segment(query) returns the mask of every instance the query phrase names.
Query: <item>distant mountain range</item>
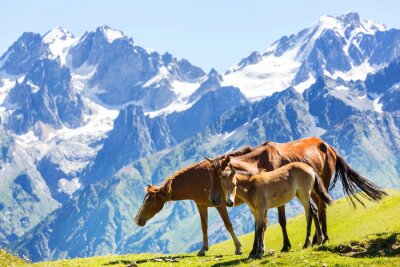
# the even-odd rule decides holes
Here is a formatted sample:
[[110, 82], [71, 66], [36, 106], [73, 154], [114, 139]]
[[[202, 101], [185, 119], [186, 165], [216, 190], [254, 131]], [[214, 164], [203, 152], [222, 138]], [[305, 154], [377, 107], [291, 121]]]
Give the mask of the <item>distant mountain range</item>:
[[[35, 33], [24, 33], [0, 58], [0, 244], [35, 261], [113, 253], [190, 251], [198, 248], [201, 241], [200, 223], [195, 205], [187, 200], [168, 205], [144, 229], [134, 225], [134, 218], [143, 198], [146, 183], [158, 184], [168, 176], [191, 163], [247, 145], [255, 146], [268, 140], [283, 142], [309, 136], [319, 136], [337, 148], [353, 167], [382, 187], [400, 188], [400, 30], [387, 28], [381, 24], [360, 18], [356, 12], [337, 16], [322, 16], [314, 26], [278, 40], [263, 52], [253, 52], [224, 74], [212, 69], [208, 73], [184, 59], [177, 59], [168, 53], [162, 54], [138, 46], [120, 31], [103, 26], [78, 38], [64, 28], [58, 27], [42, 36]], [[252, 231], [252, 216], [244, 204], [229, 211], [237, 234]], [[209, 217], [209, 235], [212, 243], [227, 238], [228, 234], [216, 212], [212, 211]], [[287, 215], [300, 213], [298, 202], [292, 202]], [[339, 189], [330, 193], [337, 197], [342, 195]], [[276, 218], [276, 210], [269, 213], [273, 222]]]

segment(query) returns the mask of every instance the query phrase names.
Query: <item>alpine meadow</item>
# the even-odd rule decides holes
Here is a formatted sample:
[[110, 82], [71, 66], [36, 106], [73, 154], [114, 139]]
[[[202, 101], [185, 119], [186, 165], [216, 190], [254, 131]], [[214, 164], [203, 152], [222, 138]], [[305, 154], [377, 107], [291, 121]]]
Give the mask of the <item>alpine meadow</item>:
[[186, 59], [144, 47], [118, 29], [103, 25], [77, 36], [64, 27], [57, 27], [45, 33], [23, 32], [0, 57], [0, 266], [235, 266], [400, 266], [400, 30], [363, 17], [354, 11], [339, 15], [323, 15], [312, 25], [296, 33], [282, 32], [285, 36], [266, 46], [265, 50], [252, 52], [223, 73], [196, 66]]

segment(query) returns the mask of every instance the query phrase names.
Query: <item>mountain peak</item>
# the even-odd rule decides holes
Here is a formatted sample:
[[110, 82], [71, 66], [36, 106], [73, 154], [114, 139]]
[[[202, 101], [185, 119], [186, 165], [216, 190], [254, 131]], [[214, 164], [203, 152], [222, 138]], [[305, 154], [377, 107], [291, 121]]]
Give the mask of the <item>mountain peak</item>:
[[360, 18], [359, 14], [355, 12], [348, 12], [344, 14], [337, 16], [327, 15], [321, 16], [318, 21], [317, 27], [324, 29], [331, 29], [336, 31], [342, 34], [344, 32], [348, 29], [357, 29], [362, 32], [367, 33], [373, 34], [378, 30], [382, 31], [386, 29], [385, 25], [375, 22], [371, 20]]
[[49, 58], [54, 59], [58, 59], [62, 65], [66, 64], [66, 59], [68, 51], [78, 40], [70, 31], [60, 26], [57, 26], [52, 30], [46, 33], [42, 38], [43, 43], [47, 45], [48, 49], [50, 52]]
[[358, 13], [356, 12], [348, 11], [350, 12], [347, 12], [342, 15], [336, 17], [337, 19], [342, 21], [345, 22], [351, 23], [352, 22], [360, 22], [360, 17]]
[[101, 32], [109, 43], [111, 43], [115, 40], [121, 38], [125, 37], [124, 36], [123, 32], [118, 30], [113, 29], [107, 25], [102, 25], [96, 29], [96, 32]]
[[62, 40], [64, 41], [68, 39], [75, 38], [73, 34], [67, 29], [60, 26], [58, 26], [56, 27], [45, 34], [43, 36], [43, 42], [47, 44], [52, 43], [56, 40]]

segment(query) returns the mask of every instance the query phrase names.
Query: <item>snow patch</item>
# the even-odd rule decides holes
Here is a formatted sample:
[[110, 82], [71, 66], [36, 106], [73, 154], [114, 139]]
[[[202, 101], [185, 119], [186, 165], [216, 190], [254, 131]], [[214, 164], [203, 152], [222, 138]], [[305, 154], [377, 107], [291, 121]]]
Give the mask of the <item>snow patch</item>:
[[58, 182], [58, 187], [59, 187], [57, 191], [59, 192], [63, 192], [69, 195], [71, 195], [82, 186], [81, 185], [79, 182], [78, 178], [74, 178], [71, 180], [70, 181], [64, 178], [61, 178]]
[[[4, 79], [0, 80], [0, 106], [4, 104], [4, 101], [12, 88], [15, 86], [15, 80], [9, 79], [5, 78], [7, 79]], [[2, 108], [1, 106], [0, 109]]]
[[336, 71], [332, 74], [328, 72], [325, 69], [324, 74], [327, 76], [333, 78], [331, 79], [336, 79], [340, 78], [346, 81], [354, 80], [365, 80], [368, 74], [369, 74], [376, 71], [381, 68], [381, 66], [371, 65], [366, 61], [364, 62], [358, 66], [352, 66], [351, 70], [347, 71], [349, 72], [344, 72]]
[[37, 85], [33, 83], [31, 82], [33, 81], [28, 80], [26, 84], [30, 86], [31, 88], [32, 93], [37, 93], [40, 89], [41, 88]]
[[381, 103], [379, 103], [381, 97], [379, 97], [373, 100], [373, 107], [374, 111], [379, 112], [377, 113], [381, 113], [384, 111], [382, 110], [383, 104]]
[[156, 83], [159, 83], [161, 80], [169, 78], [168, 77], [168, 75], [169, 73], [166, 67], [162, 66], [164, 67], [160, 67], [159, 70], [158, 74], [151, 78], [143, 84], [143, 87], [149, 87]]
[[112, 29], [111, 28], [107, 26], [103, 26], [102, 28], [101, 26], [101, 30], [109, 43], [112, 43], [114, 40], [125, 37], [124, 36], [124, 34], [120, 31]]
[[[338, 90], [342, 90], [346, 91], [350, 89], [349, 88], [343, 85], [339, 85], [341, 86], [338, 86], [334, 89]], [[360, 99], [362, 99], [361, 97]]]
[[[189, 97], [200, 87], [201, 81], [197, 82], [184, 82], [176, 80], [170, 81], [172, 91], [175, 93], [176, 97], [175, 101], [174, 101], [169, 105], [159, 110], [144, 113], [152, 118], [164, 114], [164, 115], [169, 114], [173, 112], [178, 112], [186, 110], [190, 108], [195, 102], [188, 103]], [[164, 67], [162, 67], [159, 74], [148, 81], [145, 84], [147, 87], [154, 83], [161, 81], [161, 79], [168, 79], [168, 70]]]
[[306, 89], [310, 88], [315, 82], [316, 81], [314, 77], [312, 77], [307, 80], [294, 86], [293, 86], [295, 90], [299, 92], [299, 93], [303, 93]]
[[278, 58], [272, 54], [264, 56], [262, 60], [259, 63], [245, 66], [244, 68], [237, 71], [230, 72], [223, 77], [223, 86], [235, 86], [239, 87], [242, 93], [251, 101], [256, 101], [271, 95], [275, 92], [281, 91], [289, 87], [297, 72], [301, 63], [294, 59], [298, 50], [298, 46], [292, 50], [288, 51]]
[[79, 39], [74, 37], [72, 33], [65, 29], [61, 27], [56, 27], [56, 28], [47, 33], [43, 37], [43, 41], [48, 47], [51, 53], [48, 58], [55, 59], [59, 58], [61, 64], [64, 65], [66, 64], [68, 52], [71, 47], [78, 43]]

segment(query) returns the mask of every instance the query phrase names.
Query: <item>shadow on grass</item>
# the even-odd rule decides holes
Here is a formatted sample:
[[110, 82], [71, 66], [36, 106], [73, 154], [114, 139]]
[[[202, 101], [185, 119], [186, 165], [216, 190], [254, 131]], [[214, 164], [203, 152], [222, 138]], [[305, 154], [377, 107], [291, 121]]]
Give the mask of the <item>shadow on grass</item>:
[[130, 260], [116, 260], [103, 264], [103, 266], [110, 266], [120, 264], [128, 265], [133, 263], [134, 262], [138, 264], [149, 262], [160, 263], [164, 262], [171, 263], [179, 263], [180, 259], [194, 257], [194, 255], [181, 255], [179, 256], [163, 256], [157, 257], [157, 256], [144, 259]]
[[211, 267], [226, 266], [230, 266], [239, 265], [243, 263], [247, 263], [249, 260], [246, 258], [242, 258], [244, 259], [238, 259], [225, 262], [222, 262], [216, 263], [210, 266], [213, 266]]
[[400, 233], [383, 233], [379, 234], [376, 234], [373, 238], [360, 241], [352, 241], [347, 243], [334, 246], [326, 246], [324, 245], [317, 248], [314, 250], [321, 251], [328, 251], [344, 255], [358, 258], [371, 257], [377, 257], [381, 256], [388, 257], [394, 257], [400, 255]]

